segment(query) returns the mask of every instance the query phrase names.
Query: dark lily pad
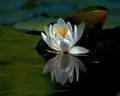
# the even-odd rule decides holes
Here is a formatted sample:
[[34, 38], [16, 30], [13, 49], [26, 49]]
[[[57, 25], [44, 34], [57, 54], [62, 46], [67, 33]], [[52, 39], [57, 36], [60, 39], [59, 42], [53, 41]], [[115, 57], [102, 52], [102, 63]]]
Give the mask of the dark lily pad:
[[65, 5], [51, 5], [47, 6], [49, 5], [44, 6], [46, 5], [42, 6], [41, 5], [33, 9], [33, 11], [35, 14], [36, 15], [41, 15], [43, 13], [47, 14], [48, 16], [57, 17], [65, 17], [69, 15], [69, 14], [75, 10], [75, 8], [71, 6]]
[[29, 12], [30, 11], [20, 10], [13, 10], [13, 11], [2, 13], [0, 16], [0, 24], [7, 24], [16, 23], [16, 22], [25, 20], [29, 19], [33, 17], [33, 13]]
[[25, 0], [25, 4], [22, 8], [25, 10], [31, 10], [36, 7], [40, 5], [41, 3], [41, 1], [39, 0]]
[[116, 1], [112, 0], [106, 1], [108, 0], [104, 1], [106, 0], [92, 0], [93, 5], [94, 4], [97, 4], [105, 6], [110, 10], [112, 11], [115, 10], [113, 11], [118, 10], [120, 10], [119, 3], [120, 5], [120, 1], [118, 0], [114, 0]]
[[0, 12], [3, 12], [13, 10], [21, 7], [25, 4], [25, 0], [0, 0]]

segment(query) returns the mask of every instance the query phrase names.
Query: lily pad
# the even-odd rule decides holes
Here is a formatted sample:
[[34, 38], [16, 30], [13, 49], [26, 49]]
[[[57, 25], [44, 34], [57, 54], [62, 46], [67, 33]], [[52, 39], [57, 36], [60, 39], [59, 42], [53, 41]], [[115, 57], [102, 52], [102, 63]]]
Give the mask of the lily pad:
[[42, 73], [42, 70], [44, 66], [44, 59], [35, 52], [34, 48], [36, 43], [40, 37], [38, 35], [38, 37], [30, 35], [23, 34], [17, 31], [13, 26], [14, 25], [0, 25], [0, 29], [3, 33], [4, 34], [0, 35], [0, 96], [31, 96], [50, 96], [54, 89], [50, 80], [46, 75], [45, 77]]
[[46, 5], [48, 6], [39, 6], [33, 9], [33, 11], [36, 15], [40, 15], [40, 14], [44, 13], [50, 16], [57, 17], [63, 17], [67, 16], [76, 9], [72, 6], [68, 5], [48, 5], [50, 6]]
[[3, 13], [0, 15], [0, 24], [5, 24], [16, 23], [16, 22], [24, 20], [29, 19], [33, 17], [33, 13], [29, 12], [30, 11], [20, 10], [14, 10], [9, 12]]
[[0, 12], [3, 12], [8, 11], [22, 7], [25, 3], [25, 0], [0, 0]]
[[111, 11], [120, 10], [119, 4], [120, 6], [120, 1], [118, 0], [113, 1], [115, 0], [105, 0], [107, 1], [103, 0], [92, 0], [93, 5], [94, 4], [97, 4], [105, 6]]
[[120, 92], [118, 92], [116, 96], [120, 96]]
[[103, 27], [104, 29], [107, 28], [113, 28], [119, 26], [120, 26], [120, 16], [118, 15], [113, 14], [109, 14], [107, 18], [106, 17], [106, 21]]
[[47, 18], [39, 16], [39, 17], [26, 21], [17, 23], [16, 22], [15, 27], [23, 32], [23, 31], [26, 32], [32, 32], [32, 30], [34, 35], [34, 31], [44, 31], [44, 26], [47, 26], [49, 23], [54, 22], [58, 19], [56, 18]]
[[74, 24], [78, 25], [82, 22], [85, 22], [86, 23], [86, 27], [95, 27], [95, 26], [100, 24], [101, 27], [101, 23], [102, 25], [105, 21], [106, 17], [108, 13], [108, 12], [107, 8], [106, 8], [102, 6], [89, 6], [91, 7], [87, 7], [80, 10], [72, 14], [70, 17], [66, 18], [66, 21], [69, 21]]

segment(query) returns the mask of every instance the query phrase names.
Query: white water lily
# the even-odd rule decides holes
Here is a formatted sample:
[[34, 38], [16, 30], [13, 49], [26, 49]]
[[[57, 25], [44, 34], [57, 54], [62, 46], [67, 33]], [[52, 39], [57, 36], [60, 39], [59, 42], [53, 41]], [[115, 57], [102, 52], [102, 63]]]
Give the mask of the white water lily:
[[62, 84], [62, 85], [66, 83], [67, 81], [72, 82], [73, 82], [74, 77], [76, 77], [76, 79], [77, 83], [79, 79], [79, 71], [84, 72], [82, 73], [86, 73], [87, 69], [86, 71], [86, 68], [81, 60], [76, 57], [72, 56], [73, 55], [67, 54], [62, 53], [57, 55], [51, 59], [46, 63], [44, 68], [43, 73], [47, 73], [50, 72], [52, 81], [56, 80], [55, 81], [57, 82]]
[[83, 33], [85, 26], [84, 22], [83, 24], [82, 22], [78, 27], [78, 29], [76, 25], [75, 24], [73, 29], [72, 26], [70, 22], [65, 23], [65, 21], [63, 19], [59, 18], [57, 22], [58, 23], [56, 23], [52, 26], [53, 25], [49, 25], [49, 27], [45, 27], [45, 33], [42, 32], [41, 34], [43, 39], [49, 47], [56, 51], [61, 52], [67, 52], [74, 55], [83, 54], [88, 53], [89, 51], [89, 50], [83, 47], [78, 46], [74, 46], [76, 42], [80, 39]]

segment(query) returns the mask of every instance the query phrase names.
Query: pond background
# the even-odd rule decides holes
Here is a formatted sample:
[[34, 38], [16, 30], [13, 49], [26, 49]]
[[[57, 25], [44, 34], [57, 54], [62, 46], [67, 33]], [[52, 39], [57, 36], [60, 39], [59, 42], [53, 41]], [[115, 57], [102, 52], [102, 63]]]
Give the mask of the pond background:
[[[53, 21], [57, 20], [60, 16], [60, 18], [65, 18], [75, 11], [85, 7], [95, 5], [99, 5], [107, 7], [109, 11], [108, 17], [104, 25], [104, 28], [112, 28], [116, 27], [120, 25], [120, 1], [118, 0], [82, 0], [63, 0], [65, 1], [59, 0], [23, 0], [1, 0], [0, 3], [0, 96], [68, 96], [66, 95], [73, 96], [89, 96], [87, 95], [96, 96], [120, 96], [119, 79], [115, 75], [114, 77], [114, 72], [111, 72], [112, 65], [112, 61], [110, 64], [110, 68], [108, 68], [108, 62], [105, 63], [106, 65], [90, 63], [91, 64], [85, 63], [85, 65], [88, 71], [87, 75], [85, 75], [81, 74], [80, 78], [78, 83], [74, 82], [70, 84], [69, 83], [63, 86], [60, 84], [51, 81], [51, 78], [48, 73], [48, 75], [43, 75], [43, 70], [45, 63], [45, 59], [41, 56], [39, 55], [35, 49], [36, 46], [41, 37], [36, 35], [25, 34], [23, 33], [19, 30], [17, 30], [15, 26], [19, 26], [26, 29], [31, 30], [40, 30], [46, 25]], [[118, 76], [119, 76], [118, 72], [120, 71], [116, 71], [117, 75]], [[114, 61], [115, 64], [118, 61]], [[115, 71], [115, 69], [112, 70]]]

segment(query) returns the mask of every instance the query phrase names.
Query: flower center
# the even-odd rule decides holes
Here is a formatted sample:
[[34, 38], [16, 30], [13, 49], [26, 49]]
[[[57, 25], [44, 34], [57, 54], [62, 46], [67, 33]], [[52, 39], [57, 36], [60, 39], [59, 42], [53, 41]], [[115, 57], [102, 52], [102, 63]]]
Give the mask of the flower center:
[[68, 28], [63, 28], [65, 29], [58, 29], [55, 31], [59, 34], [64, 38], [66, 35], [68, 31]]

